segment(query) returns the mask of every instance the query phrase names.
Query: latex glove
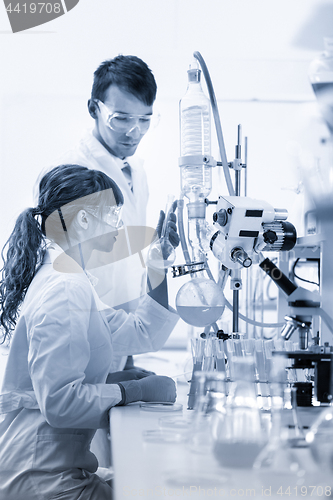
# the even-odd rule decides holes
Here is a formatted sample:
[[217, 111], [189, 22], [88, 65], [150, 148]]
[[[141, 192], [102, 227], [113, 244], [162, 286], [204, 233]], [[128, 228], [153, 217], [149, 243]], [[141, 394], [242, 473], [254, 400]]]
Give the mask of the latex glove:
[[145, 369], [134, 365], [133, 356], [128, 356], [126, 362], [125, 366], [124, 366], [123, 370], [137, 370], [139, 375], [142, 373], [142, 376], [138, 376], [139, 379], [149, 375], [155, 375], [155, 372], [151, 371]]
[[137, 401], [152, 402], [168, 402], [173, 403], [176, 399], [176, 386], [174, 381], [171, 377], [152, 375], [139, 380], [134, 380], [121, 382], [118, 384], [121, 389], [123, 398], [121, 404], [126, 404]]
[[156, 373], [152, 371], [147, 370], [143, 368], [135, 366], [133, 366], [133, 368], [124, 369], [123, 371], [130, 371], [134, 374], [137, 374], [137, 379], [140, 379], [148, 376], [155, 375], [156, 375]]
[[[169, 217], [168, 224], [167, 222], [169, 233], [169, 238], [170, 242], [174, 248], [178, 247], [180, 240], [177, 230], [177, 223], [176, 225], [177, 218], [175, 214], [176, 213], [170, 212]], [[161, 236], [162, 229], [165, 217], [165, 213], [161, 209], [158, 223], [156, 227], [156, 231], [159, 237]], [[176, 204], [177, 202], [174, 203], [176, 209]]]
[[154, 373], [152, 372], [148, 372], [144, 370], [133, 368], [134, 369], [129, 369], [116, 372], [115, 372], [108, 374], [106, 381], [107, 384], [115, 384], [122, 381], [135, 380], [139, 380], [145, 377], [150, 376]]

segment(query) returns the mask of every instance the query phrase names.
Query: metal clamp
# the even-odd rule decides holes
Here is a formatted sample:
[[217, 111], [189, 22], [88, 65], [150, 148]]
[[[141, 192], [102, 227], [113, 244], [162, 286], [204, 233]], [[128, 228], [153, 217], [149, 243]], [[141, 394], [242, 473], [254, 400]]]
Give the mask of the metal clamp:
[[[231, 169], [237, 170], [241, 170], [247, 166], [246, 163], [242, 163], [241, 160], [235, 159], [234, 161], [230, 162], [228, 162], [228, 167]], [[219, 162], [217, 162], [218, 167], [219, 166]]]
[[[205, 270], [205, 262], [196, 262], [198, 263], [185, 264], [171, 267], [173, 275], [172, 277], [177, 277], [195, 273], [201, 271]], [[200, 266], [202, 267], [197, 268], [195, 267]]]
[[208, 167], [214, 167], [218, 164], [217, 163], [212, 156], [208, 155], [185, 155], [187, 156], [183, 156], [179, 157], [178, 161], [179, 167], [188, 166], [197, 166], [203, 164]]

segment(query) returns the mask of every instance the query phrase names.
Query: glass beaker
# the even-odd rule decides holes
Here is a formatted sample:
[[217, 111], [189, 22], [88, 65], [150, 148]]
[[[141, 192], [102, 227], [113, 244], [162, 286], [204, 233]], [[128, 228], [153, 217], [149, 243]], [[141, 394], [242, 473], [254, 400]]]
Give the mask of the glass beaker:
[[[216, 418], [215, 425], [213, 429], [213, 436], [214, 444], [213, 449], [214, 455], [221, 466], [229, 468], [251, 468], [255, 459], [263, 447], [266, 441], [266, 437], [262, 425], [260, 412], [258, 407], [254, 376], [255, 372], [254, 367], [254, 359], [250, 356], [245, 357], [235, 357], [233, 361], [233, 381], [230, 385], [230, 392], [227, 398], [225, 409], [225, 413], [216, 414]], [[217, 424], [218, 420], [220, 420], [220, 425]]]

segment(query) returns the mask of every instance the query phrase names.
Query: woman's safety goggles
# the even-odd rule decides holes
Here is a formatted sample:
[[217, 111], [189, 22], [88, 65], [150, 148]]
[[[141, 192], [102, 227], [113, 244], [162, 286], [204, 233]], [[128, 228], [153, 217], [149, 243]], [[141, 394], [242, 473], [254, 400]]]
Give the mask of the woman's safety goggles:
[[123, 226], [123, 222], [121, 218], [121, 214], [122, 206], [110, 206], [107, 211], [103, 210], [102, 211], [97, 208], [88, 207], [84, 209], [89, 213], [98, 219], [103, 221], [108, 225], [116, 229], [118, 229]]
[[136, 128], [137, 126], [140, 130], [141, 134], [145, 134], [148, 130], [150, 126], [152, 118], [152, 115], [132, 115], [124, 113], [112, 112], [101, 100], [96, 100], [104, 120], [111, 129], [116, 132], [127, 133]]

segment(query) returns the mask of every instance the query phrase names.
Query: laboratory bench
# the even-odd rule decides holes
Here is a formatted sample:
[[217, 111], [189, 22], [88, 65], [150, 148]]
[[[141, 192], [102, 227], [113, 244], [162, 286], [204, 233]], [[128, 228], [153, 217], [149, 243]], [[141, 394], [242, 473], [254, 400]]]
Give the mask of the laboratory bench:
[[[136, 402], [124, 407], [115, 407], [110, 410], [111, 445], [114, 474], [114, 500], [138, 498], [146, 499], [153, 498], [184, 497], [200, 498], [207, 497], [221, 498], [226, 497], [269, 497], [278, 499], [303, 497], [304, 498], [322, 498], [333, 497], [333, 478], [322, 471], [314, 461], [309, 448], [305, 447], [293, 449], [306, 473], [305, 478], [295, 480], [294, 474], [291, 478], [274, 473], [270, 476], [262, 473], [255, 473], [252, 469], [222, 468], [207, 445], [192, 447], [177, 428], [180, 420], [187, 421], [193, 414], [193, 410], [187, 410], [187, 395], [190, 387], [183, 377], [177, 384], [177, 398], [176, 405], [182, 405], [182, 409], [160, 408], [151, 408]], [[164, 423], [168, 423], [167, 433]], [[172, 430], [173, 418], [175, 423]]]

